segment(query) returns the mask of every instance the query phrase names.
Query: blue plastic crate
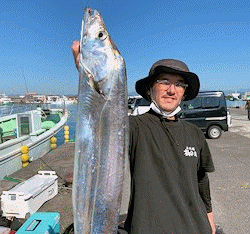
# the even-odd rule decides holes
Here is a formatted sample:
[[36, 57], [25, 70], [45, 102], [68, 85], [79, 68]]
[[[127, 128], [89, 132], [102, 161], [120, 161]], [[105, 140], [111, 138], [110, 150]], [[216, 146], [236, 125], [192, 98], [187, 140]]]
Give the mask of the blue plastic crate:
[[27, 220], [19, 229], [16, 234], [59, 234], [60, 228], [59, 224], [60, 218], [60, 214], [57, 212], [37, 212], [27, 219]]

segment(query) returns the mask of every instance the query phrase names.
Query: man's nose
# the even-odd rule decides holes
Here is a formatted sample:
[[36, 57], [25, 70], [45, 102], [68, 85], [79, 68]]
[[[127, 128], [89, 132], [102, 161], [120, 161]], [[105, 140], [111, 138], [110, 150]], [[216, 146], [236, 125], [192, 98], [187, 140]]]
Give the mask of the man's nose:
[[168, 93], [175, 93], [176, 89], [175, 91], [175, 85], [171, 83], [167, 90]]

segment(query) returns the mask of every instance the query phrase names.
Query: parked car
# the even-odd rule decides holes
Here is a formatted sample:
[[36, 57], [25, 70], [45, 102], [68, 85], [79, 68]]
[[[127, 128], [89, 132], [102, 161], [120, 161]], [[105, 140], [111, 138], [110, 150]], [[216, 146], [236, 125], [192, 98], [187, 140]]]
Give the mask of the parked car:
[[139, 95], [136, 96], [129, 96], [128, 99], [128, 109], [134, 109], [135, 103], [137, 99], [141, 99], [143, 97]]
[[140, 97], [135, 100], [133, 108], [132, 108], [133, 110], [131, 115], [138, 115], [142, 114], [146, 112], [150, 109], [150, 102], [145, 99], [141, 97]]
[[[203, 92], [200, 92], [195, 99], [187, 101], [183, 101], [181, 105], [181, 110], [178, 114], [179, 118], [183, 119], [196, 125], [211, 139], [216, 139], [220, 137], [223, 131], [228, 131], [228, 127], [231, 126], [231, 116], [229, 110], [227, 109], [225, 97], [224, 93], [221, 91], [207, 91]], [[150, 102], [142, 98], [138, 98], [135, 103], [134, 109], [131, 115], [136, 115], [146, 113], [150, 108]]]

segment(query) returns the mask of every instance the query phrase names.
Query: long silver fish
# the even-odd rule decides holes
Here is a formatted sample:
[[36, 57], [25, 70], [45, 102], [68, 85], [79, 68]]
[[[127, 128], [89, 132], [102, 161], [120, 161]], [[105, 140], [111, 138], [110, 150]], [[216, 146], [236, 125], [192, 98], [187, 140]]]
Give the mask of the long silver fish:
[[99, 11], [88, 8], [85, 9], [81, 32], [80, 51], [79, 96], [76, 135], [76, 143], [74, 167], [73, 200], [74, 226], [74, 233], [80, 234], [86, 234], [93, 233], [97, 234], [106, 233], [117, 233], [119, 214], [121, 202], [124, 173], [125, 155], [127, 150], [128, 134], [127, 99], [127, 90], [125, 64], [123, 59], [110, 37], [106, 29]]

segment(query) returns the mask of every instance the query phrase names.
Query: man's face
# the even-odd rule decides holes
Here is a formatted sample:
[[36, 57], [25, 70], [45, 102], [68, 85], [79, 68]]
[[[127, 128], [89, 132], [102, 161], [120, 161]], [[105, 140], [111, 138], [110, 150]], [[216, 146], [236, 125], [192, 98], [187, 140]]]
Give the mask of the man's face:
[[[152, 97], [150, 97], [154, 100], [161, 110], [169, 112], [173, 111], [180, 103], [184, 98], [185, 87], [183, 87], [180, 85], [173, 85], [176, 84], [181, 84], [185, 83], [183, 77], [177, 74], [163, 73], [162, 73], [157, 78], [158, 82], [156, 82], [153, 84], [151, 93]], [[167, 80], [171, 83], [170, 85], [160, 81]]]

